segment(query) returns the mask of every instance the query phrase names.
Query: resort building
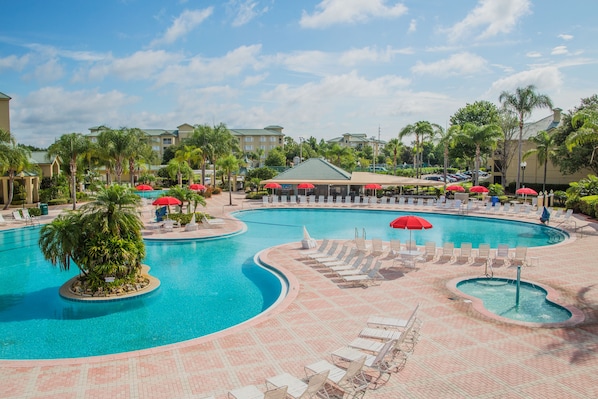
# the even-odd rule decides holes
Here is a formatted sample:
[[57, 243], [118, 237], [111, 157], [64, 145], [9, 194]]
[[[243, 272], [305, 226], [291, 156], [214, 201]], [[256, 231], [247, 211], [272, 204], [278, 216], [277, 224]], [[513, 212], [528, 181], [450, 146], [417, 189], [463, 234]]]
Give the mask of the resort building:
[[[264, 158], [274, 148], [284, 146], [284, 134], [282, 133], [283, 127], [275, 125], [271, 125], [261, 129], [229, 129], [232, 135], [238, 139], [240, 148], [244, 152], [254, 152], [259, 149], [264, 150]], [[161, 160], [167, 148], [180, 143], [192, 136], [195, 126], [185, 123], [172, 130], [162, 129], [141, 129], [149, 138], [153, 150], [159, 154]], [[92, 141], [96, 141], [102, 127], [97, 125], [96, 127], [89, 128], [90, 132], [88, 136]]]
[[1, 92], [0, 93], [0, 130], [10, 131], [10, 127], [9, 106], [9, 101], [12, 98]]
[[340, 146], [353, 148], [357, 149], [361, 149], [366, 146], [369, 146], [373, 148], [375, 152], [382, 150], [386, 144], [386, 142], [377, 138], [373, 136], [369, 137], [364, 133], [344, 133], [341, 137], [337, 137], [326, 141], [330, 144], [339, 144]]
[[[506, 185], [517, 180], [518, 168], [521, 168], [520, 174], [522, 185], [531, 184], [542, 184], [544, 179], [544, 164], [538, 162], [537, 156], [533, 154], [528, 157], [518, 165], [518, 152], [516, 148], [512, 160], [507, 170], [505, 186]], [[535, 144], [528, 139], [536, 136], [539, 132], [544, 131], [550, 133], [563, 124], [562, 117], [562, 109], [558, 108], [554, 108], [552, 114], [534, 122], [525, 123], [522, 136], [522, 155], [528, 151], [535, 148]], [[577, 181], [585, 177], [592, 172], [588, 169], [579, 171], [570, 175], [564, 175], [559, 168], [549, 160], [547, 165], [546, 184], [567, 184], [573, 181]], [[497, 183], [502, 184], [502, 175], [500, 171], [500, 162], [495, 151], [495, 157], [489, 161], [490, 170], [493, 172], [493, 183]], [[513, 140], [518, 140], [519, 131]], [[517, 142], [513, 144], [517, 147]]]

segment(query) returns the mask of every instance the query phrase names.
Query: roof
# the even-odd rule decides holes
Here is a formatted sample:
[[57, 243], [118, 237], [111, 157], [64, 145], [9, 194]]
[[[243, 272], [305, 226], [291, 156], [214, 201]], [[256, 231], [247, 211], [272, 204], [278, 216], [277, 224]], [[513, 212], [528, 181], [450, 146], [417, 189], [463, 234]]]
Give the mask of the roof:
[[39, 164], [37, 165], [44, 164], [49, 164], [53, 163], [56, 159], [56, 155], [50, 159], [48, 159], [47, 155], [47, 151], [32, 151], [31, 153], [30, 160], [34, 163]]
[[10, 100], [12, 98], [7, 95], [1, 92], [0, 93], [0, 99], [6, 99]]
[[443, 185], [442, 182], [388, 175], [365, 172], [353, 172], [352, 174], [320, 158], [311, 158], [296, 166], [281, 173], [272, 179], [263, 181], [260, 183], [276, 182], [282, 184], [298, 184], [303, 182], [307, 182], [317, 185], [364, 185], [372, 183], [376, 183], [385, 186], [403, 186], [408, 185], [431, 186]]
[[268, 129], [229, 129], [229, 130], [233, 135], [242, 136], [255, 136], [257, 135], [268, 136], [266, 135], [279, 136], [284, 134], [279, 131]]
[[553, 113], [546, 117], [534, 122], [524, 124], [522, 137], [524, 140], [529, 138], [534, 137], [541, 131], [546, 131], [548, 132], [560, 126], [563, 122], [563, 118], [561, 117], [559, 111], [559, 121], [555, 120], [555, 114]]

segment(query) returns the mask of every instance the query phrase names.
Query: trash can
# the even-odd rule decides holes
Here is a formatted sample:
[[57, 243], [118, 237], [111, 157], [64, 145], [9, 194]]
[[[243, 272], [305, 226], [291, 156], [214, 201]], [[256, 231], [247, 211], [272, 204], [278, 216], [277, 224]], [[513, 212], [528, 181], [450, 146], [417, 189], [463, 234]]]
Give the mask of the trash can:
[[39, 207], [41, 211], [41, 215], [48, 215], [48, 204], [46, 203], [40, 203]]
[[498, 196], [493, 196], [491, 197], [491, 201], [493, 208], [495, 205], [496, 204], [500, 202], [500, 201]]

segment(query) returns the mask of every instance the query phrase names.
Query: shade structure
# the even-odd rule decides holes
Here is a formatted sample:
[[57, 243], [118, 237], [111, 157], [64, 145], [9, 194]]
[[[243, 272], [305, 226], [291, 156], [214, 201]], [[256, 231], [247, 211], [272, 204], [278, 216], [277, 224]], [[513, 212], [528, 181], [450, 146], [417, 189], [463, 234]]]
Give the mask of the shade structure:
[[521, 195], [538, 195], [538, 193], [534, 190], [530, 188], [526, 187], [524, 187], [517, 190], [516, 189], [516, 194]]
[[433, 228], [432, 224], [425, 219], [421, 217], [413, 215], [408, 215], [399, 217], [390, 222], [390, 227], [398, 229], [406, 229], [410, 231], [410, 236], [409, 241], [411, 241], [411, 234], [412, 230], [421, 230]]
[[472, 186], [469, 190], [470, 192], [475, 193], [488, 193], [489, 191], [487, 187], [481, 186], [477, 185], [479, 186]]
[[316, 187], [311, 183], [301, 183], [297, 185], [298, 190], [299, 189], [312, 189]]
[[189, 186], [190, 189], [194, 191], [205, 191], [207, 187], [201, 184], [194, 183]]
[[168, 206], [173, 205], [181, 205], [182, 203], [180, 200], [174, 197], [170, 196], [162, 196], [164, 197], [160, 197], [153, 201], [152, 205], [164, 205]]
[[363, 187], [366, 189], [371, 189], [375, 190], [382, 189], [382, 186], [379, 184], [373, 183], [371, 184], [367, 184]]
[[463, 192], [465, 191], [464, 187], [459, 185], [450, 185], [446, 187], [446, 191], [450, 191]]
[[271, 182], [272, 183], [267, 183], [264, 187], [267, 189], [279, 189], [283, 187], [278, 183], [275, 183]]
[[138, 191], [149, 191], [153, 190], [153, 187], [149, 185], [143, 184], [139, 184], [141, 185], [138, 185], [134, 188]]

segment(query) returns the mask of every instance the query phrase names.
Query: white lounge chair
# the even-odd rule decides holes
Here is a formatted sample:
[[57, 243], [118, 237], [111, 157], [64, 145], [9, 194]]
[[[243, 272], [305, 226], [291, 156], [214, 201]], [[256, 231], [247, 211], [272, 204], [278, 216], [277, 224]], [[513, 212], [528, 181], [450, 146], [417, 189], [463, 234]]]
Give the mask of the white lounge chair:
[[250, 385], [244, 387], [229, 391], [228, 396], [229, 398], [240, 399], [285, 399], [287, 394], [288, 386], [283, 386], [271, 389], [263, 392], [258, 388], [254, 385]]
[[328, 370], [329, 372], [327, 381], [340, 389], [350, 397], [358, 397], [359, 394], [365, 392], [369, 384], [367, 379], [362, 370], [366, 359], [366, 355], [350, 362], [345, 370], [324, 360], [305, 366], [306, 374], [311, 375], [319, 373]]
[[371, 316], [367, 321], [368, 326], [380, 328], [404, 330], [410, 325], [415, 322], [420, 305], [418, 304], [414, 309], [410, 315], [408, 319], [404, 319], [388, 317], [375, 316]]
[[509, 261], [510, 265], [511, 266], [515, 266], [519, 265], [524, 266], [526, 263], [527, 247], [525, 246], [517, 246], [514, 253], [510, 259]]
[[473, 262], [477, 262], [481, 260], [485, 263], [489, 262], [490, 256], [490, 245], [488, 244], [480, 244], [477, 251], [477, 254], [473, 255], [472, 256], [472, 260]]
[[324, 252], [316, 252], [308, 254], [307, 255], [308, 259], [315, 260], [329, 258], [331, 257], [335, 254], [338, 247], [339, 243], [338, 241], [333, 241], [330, 247]]
[[0, 214], [0, 225], [6, 225], [7, 223], [2, 214]]
[[437, 250], [436, 247], [436, 243], [433, 241], [429, 241], [424, 244], [424, 254], [423, 256], [426, 261], [430, 261], [435, 259]]
[[438, 259], [442, 261], [447, 261], [449, 262], [453, 260], [455, 255], [454, 252], [454, 243], [450, 242], [445, 242], [440, 250], [440, 252], [438, 256]]
[[22, 210], [23, 218], [30, 224], [35, 225], [33, 224], [38, 224], [40, 223], [37, 217], [31, 216], [28, 209], [27, 208], [23, 208]]
[[467, 262], [467, 263], [471, 260], [472, 254], [472, 243], [466, 242], [462, 242], [459, 250], [459, 254], [456, 256], [456, 260], [460, 262]]
[[499, 244], [495, 253], [495, 255], [492, 259], [492, 266], [494, 266], [496, 261], [502, 261], [503, 265], [508, 265], [509, 259], [509, 246], [505, 244]]
[[371, 240], [372, 244], [372, 249], [371, 254], [374, 256], [379, 256], [383, 254], [386, 250], [381, 239], [379, 238], [374, 238]]
[[324, 238], [321, 242], [319, 247], [314, 250], [309, 251], [302, 254], [304, 258], [309, 258], [310, 255], [317, 253], [323, 253], [326, 251], [326, 247], [327, 247], [330, 241], [331, 240], [325, 239]]
[[386, 341], [380, 351], [374, 355], [370, 354], [366, 354], [361, 351], [349, 346], [343, 347], [333, 351], [331, 355], [334, 363], [341, 362], [354, 361], [359, 359], [365, 355], [366, 358], [363, 366], [378, 372], [378, 377], [370, 381], [370, 385], [377, 385], [382, 376], [387, 375], [389, 379], [391, 371], [394, 367], [390, 361], [392, 357], [391, 353], [397, 342], [397, 340]]
[[266, 379], [266, 385], [275, 388], [287, 386], [287, 390], [286, 395], [294, 399], [306, 399], [317, 398], [319, 394], [327, 397], [325, 386], [330, 370], [325, 370], [313, 375], [308, 378], [307, 381], [302, 380], [288, 373], [284, 373]]
[[226, 222], [222, 219], [216, 218], [208, 218], [205, 214], [202, 218], [202, 224], [205, 224], [205, 226], [212, 227], [222, 227], [225, 223]]
[[18, 210], [12, 212], [14, 220], [15, 220], [18, 222], [27, 223], [27, 221], [21, 214]]
[[366, 287], [370, 285], [379, 285], [384, 278], [379, 272], [382, 265], [381, 261], [378, 260], [370, 270], [366, 274], [362, 274], [346, 275], [341, 276], [342, 282], [353, 286], [357, 285]]
[[336, 270], [334, 271], [336, 275], [342, 278], [352, 275], [356, 275], [360, 274], [365, 275], [369, 272], [371, 267], [374, 260], [374, 256], [367, 256], [359, 267], [360, 268], [341, 270]]

